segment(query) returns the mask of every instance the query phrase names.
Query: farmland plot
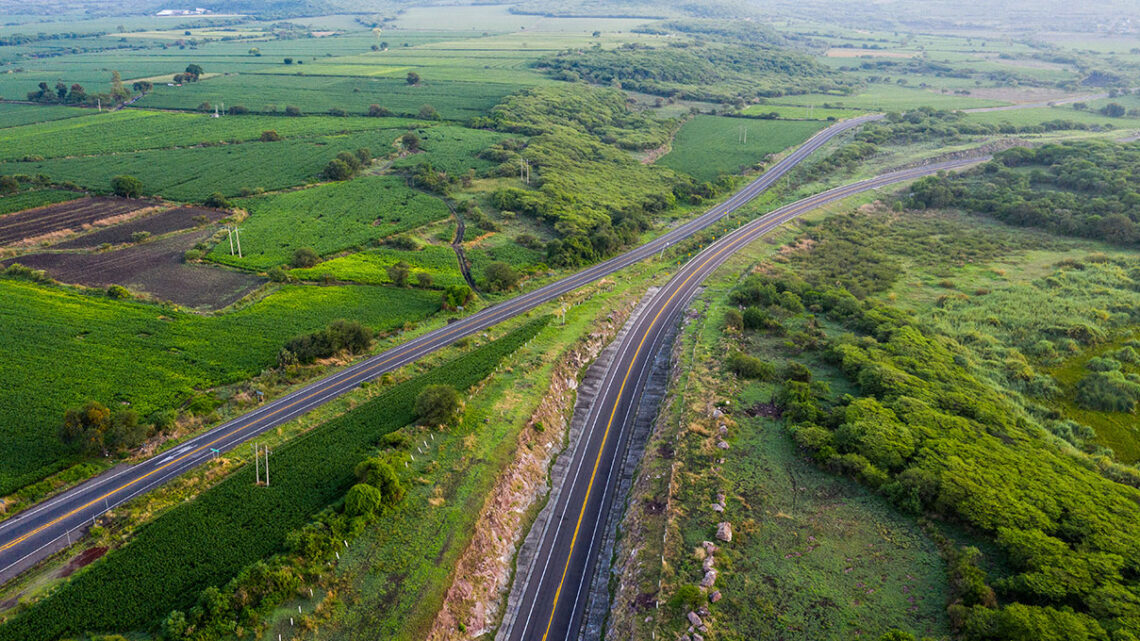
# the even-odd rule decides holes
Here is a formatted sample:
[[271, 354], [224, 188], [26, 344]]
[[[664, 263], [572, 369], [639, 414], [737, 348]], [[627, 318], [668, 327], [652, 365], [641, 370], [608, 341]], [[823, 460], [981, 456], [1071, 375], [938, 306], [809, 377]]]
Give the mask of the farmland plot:
[[104, 228], [88, 234], [56, 244], [58, 249], [97, 248], [105, 244], [114, 245], [135, 241], [135, 234], [144, 233], [154, 236], [190, 229], [202, 223], [214, 223], [229, 215], [221, 210], [192, 207], [179, 207], [132, 220], [128, 222]]
[[262, 269], [289, 263], [298, 248], [311, 247], [321, 255], [327, 255], [355, 246], [362, 246], [392, 234], [411, 229], [448, 216], [450, 212], [441, 200], [408, 188], [402, 179], [389, 176], [367, 176], [351, 181], [327, 184], [308, 189], [250, 199], [242, 202], [251, 215], [242, 225], [241, 240], [244, 257], [231, 256], [228, 243], [219, 245], [209, 254], [211, 260], [244, 267]]
[[132, 200], [108, 197], [99, 197], [74, 200], [46, 207], [22, 211], [0, 218], [0, 246], [9, 245], [51, 234], [58, 234], [66, 232], [78, 232], [96, 225], [108, 223], [124, 217], [141, 213], [145, 209], [155, 207], [156, 203], [144, 200]]

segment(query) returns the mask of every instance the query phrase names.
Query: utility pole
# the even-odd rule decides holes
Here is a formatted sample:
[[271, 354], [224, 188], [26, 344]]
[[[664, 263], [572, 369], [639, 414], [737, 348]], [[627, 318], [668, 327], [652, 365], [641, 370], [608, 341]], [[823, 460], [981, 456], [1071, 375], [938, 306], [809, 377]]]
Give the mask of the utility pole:
[[242, 251], [240, 241], [240, 228], [234, 227], [234, 234], [236, 238], [238, 255], [239, 258], [242, 258]]
[[251, 447], [253, 450], [255, 462], [255, 485], [260, 484], [260, 472], [259, 470], [260, 462], [257, 449], [257, 445], [251, 443]]
[[266, 446], [265, 451], [265, 459], [266, 477], [265, 484], [267, 488], [269, 485], [269, 456], [270, 452], [269, 451], [268, 446]]
[[229, 241], [231, 253], [232, 257], [235, 253], [234, 249], [233, 232], [233, 227], [227, 226], [227, 233]]

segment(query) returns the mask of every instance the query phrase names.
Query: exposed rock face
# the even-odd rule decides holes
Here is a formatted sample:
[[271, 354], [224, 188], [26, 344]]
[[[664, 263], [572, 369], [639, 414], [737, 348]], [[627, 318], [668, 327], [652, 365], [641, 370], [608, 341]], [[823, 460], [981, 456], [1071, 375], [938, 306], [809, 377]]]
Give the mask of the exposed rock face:
[[718, 526], [716, 536], [720, 540], [726, 542], [731, 542], [732, 538], [732, 527], [730, 522], [721, 522]]
[[[549, 387], [525, 428], [519, 432], [516, 456], [503, 471], [488, 495], [477, 521], [475, 533], [468, 547], [459, 558], [453, 582], [427, 636], [427, 641], [447, 641], [476, 638], [493, 629], [500, 620], [503, 597], [509, 586], [510, 568], [519, 541], [524, 534], [524, 520], [530, 508], [540, 495], [546, 482], [551, 460], [563, 442], [569, 424], [568, 415], [574, 404], [579, 375], [612, 340], [636, 305], [634, 300], [604, 321], [596, 323], [594, 330], [563, 353], [555, 366]], [[532, 428], [539, 421], [546, 428], [541, 431]], [[467, 631], [460, 632], [458, 623], [463, 623]]]

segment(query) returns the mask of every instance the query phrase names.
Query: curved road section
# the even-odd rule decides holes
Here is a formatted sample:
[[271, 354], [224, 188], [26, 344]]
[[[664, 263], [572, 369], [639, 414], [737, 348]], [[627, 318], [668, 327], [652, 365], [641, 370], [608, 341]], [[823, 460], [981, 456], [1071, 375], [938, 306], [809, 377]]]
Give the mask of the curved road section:
[[686, 263], [672, 279], [655, 294], [623, 339], [590, 410], [578, 448], [572, 454], [570, 471], [541, 539], [520, 602], [521, 606], [497, 638], [509, 641], [562, 641], [577, 639], [586, 598], [599, 553], [602, 531], [621, 474], [617, 463], [624, 460], [628, 434], [648, 374], [670, 328], [690, 302], [705, 278], [737, 251], [785, 223], [817, 207], [870, 190], [948, 170], [958, 169], [989, 159], [975, 157], [894, 172], [820, 193], [772, 212], [745, 225], [717, 241]]
[[104, 512], [183, 473], [261, 433], [293, 419], [357, 387], [361, 383], [415, 361], [462, 338], [481, 331], [653, 255], [705, 229], [755, 198], [816, 150], [836, 136], [882, 116], [870, 115], [843, 121], [820, 132], [730, 198], [695, 219], [642, 246], [540, 288], [495, 305], [367, 359], [273, 401], [141, 463], [97, 477], [0, 523], [0, 583], [9, 579], [66, 546]]

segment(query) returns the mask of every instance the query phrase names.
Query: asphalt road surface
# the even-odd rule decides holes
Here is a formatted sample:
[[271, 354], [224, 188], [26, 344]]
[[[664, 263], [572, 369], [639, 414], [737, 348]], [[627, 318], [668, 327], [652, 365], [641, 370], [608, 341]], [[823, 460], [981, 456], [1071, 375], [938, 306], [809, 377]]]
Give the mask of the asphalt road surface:
[[709, 227], [752, 200], [812, 153], [837, 135], [883, 116], [871, 115], [843, 121], [821, 131], [730, 198], [695, 219], [642, 246], [540, 288], [495, 305], [367, 359], [273, 401], [141, 463], [108, 472], [10, 518], [0, 523], [0, 582], [6, 581], [71, 543], [103, 512], [158, 486], [272, 428], [289, 421], [357, 387], [361, 383], [408, 364], [466, 337], [520, 314], [653, 255]]
[[655, 294], [624, 338], [602, 382], [570, 464], [569, 473], [539, 544], [518, 609], [499, 638], [515, 641], [566, 641], [578, 638], [588, 587], [595, 569], [604, 526], [620, 476], [617, 462], [624, 461], [628, 435], [646, 378], [665, 337], [694, 296], [704, 279], [736, 252], [781, 225], [817, 207], [846, 198], [857, 193], [948, 170], [961, 168], [989, 158], [976, 157], [899, 171], [841, 187], [802, 200], [772, 212], [745, 225], [718, 240], [687, 262], [671, 280]]

